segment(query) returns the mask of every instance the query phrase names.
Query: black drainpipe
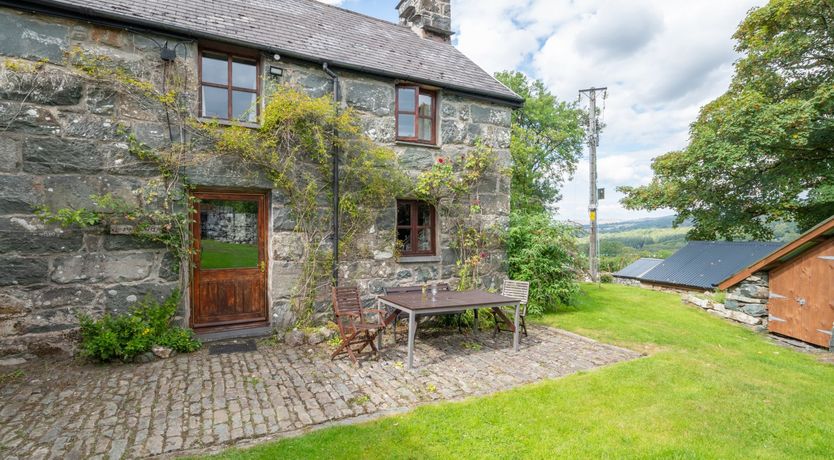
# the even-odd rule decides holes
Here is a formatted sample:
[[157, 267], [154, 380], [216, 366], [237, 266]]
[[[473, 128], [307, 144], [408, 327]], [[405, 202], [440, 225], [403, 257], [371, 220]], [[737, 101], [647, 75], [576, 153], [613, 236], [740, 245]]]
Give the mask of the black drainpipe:
[[[332, 173], [333, 177], [332, 188], [333, 202], [332, 206], [333, 210], [333, 260], [332, 275], [334, 286], [339, 286], [339, 218], [340, 208], [339, 203], [340, 199], [339, 184], [339, 152], [335, 145], [332, 149]], [[325, 61], [322, 65], [323, 71], [332, 79], [333, 85], [333, 97], [338, 109], [338, 104], [340, 104], [340, 88], [338, 75], [329, 69], [328, 65]]]

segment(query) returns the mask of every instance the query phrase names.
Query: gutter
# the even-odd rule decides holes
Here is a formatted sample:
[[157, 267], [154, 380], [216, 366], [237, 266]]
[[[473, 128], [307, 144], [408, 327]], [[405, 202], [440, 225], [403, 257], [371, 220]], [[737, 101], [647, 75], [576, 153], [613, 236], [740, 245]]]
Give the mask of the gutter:
[[[516, 108], [522, 107], [524, 101], [520, 97], [515, 98], [490, 91], [477, 91], [457, 85], [423, 79], [347, 63], [329, 60], [314, 56], [290, 51], [279, 48], [199, 31], [184, 27], [162, 24], [149, 20], [114, 13], [104, 12], [87, 7], [63, 4], [52, 0], [41, 0], [36, 3], [29, 1], [0, 0], [0, 6], [4, 6], [12, 9], [43, 13], [61, 17], [78, 19], [119, 29], [158, 33], [163, 33], [185, 39], [197, 38], [221, 42], [281, 55], [318, 64], [327, 64], [331, 68], [339, 68], [384, 77], [440, 87], [483, 100], [506, 105]], [[131, 27], [126, 24], [132, 24], [139, 27]]]
[[[339, 150], [334, 146], [332, 150], [332, 193], [333, 199], [332, 206], [333, 240], [333, 261], [332, 272], [333, 284], [338, 287], [339, 283], [339, 235], [340, 229], [339, 225], [340, 205], [340, 194], [339, 183], [340, 179], [339, 162]], [[331, 78], [333, 86], [333, 95], [334, 103], [337, 104], [337, 111], [341, 100], [339, 78], [329, 67], [327, 61], [322, 64], [322, 70]]]

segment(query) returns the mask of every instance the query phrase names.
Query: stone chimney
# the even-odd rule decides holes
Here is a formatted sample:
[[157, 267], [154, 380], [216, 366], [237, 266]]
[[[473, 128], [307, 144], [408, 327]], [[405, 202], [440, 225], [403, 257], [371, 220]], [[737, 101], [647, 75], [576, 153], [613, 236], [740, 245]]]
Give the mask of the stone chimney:
[[400, 20], [400, 24], [409, 26], [422, 37], [448, 43], [451, 41], [452, 30], [451, 29], [451, 7], [450, 0], [400, 0], [397, 6]]

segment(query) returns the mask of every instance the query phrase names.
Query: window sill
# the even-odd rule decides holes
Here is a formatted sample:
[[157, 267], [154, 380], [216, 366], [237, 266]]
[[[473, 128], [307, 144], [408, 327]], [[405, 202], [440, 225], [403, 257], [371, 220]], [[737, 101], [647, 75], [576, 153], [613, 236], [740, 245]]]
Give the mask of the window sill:
[[441, 256], [404, 256], [399, 258], [398, 262], [402, 264], [415, 263], [422, 263], [441, 262], [442, 259]]
[[201, 123], [215, 123], [219, 125], [226, 126], [240, 126], [253, 129], [258, 129], [262, 127], [259, 123], [243, 122], [238, 122], [222, 119], [216, 118], [212, 118], [198, 117], [197, 121]]
[[441, 146], [436, 144], [431, 144], [416, 142], [404, 141], [398, 140], [394, 142], [398, 145], [417, 147], [421, 147], [433, 149], [441, 149]]

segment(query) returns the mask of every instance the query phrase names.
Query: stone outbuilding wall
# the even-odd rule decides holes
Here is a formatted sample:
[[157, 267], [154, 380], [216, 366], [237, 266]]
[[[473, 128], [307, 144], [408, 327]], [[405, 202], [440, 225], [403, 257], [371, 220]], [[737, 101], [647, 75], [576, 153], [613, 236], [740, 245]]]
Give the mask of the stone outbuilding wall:
[[757, 272], [731, 288], [727, 291], [724, 304], [728, 310], [740, 312], [759, 319], [762, 325], [767, 326], [768, 316], [768, 303], [769, 297], [768, 276], [768, 272]]
[[715, 315], [745, 324], [760, 327], [762, 331], [767, 329], [768, 321], [768, 312], [767, 305], [769, 296], [768, 281], [768, 274], [764, 272], [757, 272], [728, 290], [725, 294], [723, 303], [714, 301], [705, 296], [700, 296], [693, 294], [684, 294], [682, 297], [685, 302], [702, 308]]
[[[70, 19], [49, 17], [0, 8], [0, 353], [66, 348], [76, 322], [75, 313], [122, 312], [146, 294], [162, 300], [176, 287], [188, 284], [188, 274], [176, 274], [166, 248], [125, 236], [109, 234], [106, 228], [64, 229], [41, 223], [33, 214], [34, 207], [94, 207], [89, 195], [110, 193], [135, 203], [134, 191], [159, 174], [155, 169], [132, 158], [119, 126], [133, 133], [139, 141], [155, 147], [166, 145], [174, 137], [156, 109], [119, 96], [111, 87], [88, 84], [63, 65], [65, 53], [76, 45], [88, 53], [109, 56], [114, 62], [159, 85], [164, 67], [157, 44], [166, 42], [177, 50], [177, 61], [186, 68], [185, 84], [196, 102], [198, 42], [104, 27]], [[503, 173], [510, 164], [509, 152], [511, 107], [456, 93], [438, 89], [438, 147], [395, 142], [395, 80], [336, 70], [340, 74], [342, 105], [357, 110], [368, 137], [395, 150], [403, 167], [412, 175], [431, 167], [440, 157], [455, 159], [471, 150], [478, 138], [496, 149], [502, 172], [487, 178], [477, 190], [486, 221], [506, 227], [509, 213], [509, 177]], [[366, 250], [342, 264], [341, 275], [347, 283], [358, 284], [367, 297], [380, 293], [385, 286], [412, 284], [433, 280], [454, 280], [456, 255], [450, 247], [447, 223], [439, 222], [438, 256], [408, 260], [395, 258], [394, 244], [389, 237], [395, 225], [397, 197], [391, 197], [391, 207], [383, 210], [373, 228], [360, 239]], [[293, 290], [301, 268], [299, 236], [285, 200], [278, 191], [271, 191], [269, 236], [271, 324], [281, 331], [296, 320], [289, 307]], [[185, 168], [184, 174], [197, 186], [228, 187], [270, 190], [273, 186], [262, 172], [248, 170], [232, 159], [215, 156]], [[277, 84], [291, 84], [315, 96], [331, 95], [332, 81], [319, 65], [262, 55], [264, 77]], [[485, 286], [496, 287], [506, 275], [506, 257], [502, 250], [491, 253], [483, 269]], [[282, 77], [265, 76], [270, 65], [283, 69]], [[186, 323], [189, 314], [187, 290], [180, 318]], [[36, 73], [24, 69], [46, 61]], [[322, 315], [330, 308], [323, 304]]]

